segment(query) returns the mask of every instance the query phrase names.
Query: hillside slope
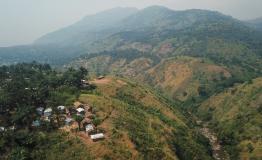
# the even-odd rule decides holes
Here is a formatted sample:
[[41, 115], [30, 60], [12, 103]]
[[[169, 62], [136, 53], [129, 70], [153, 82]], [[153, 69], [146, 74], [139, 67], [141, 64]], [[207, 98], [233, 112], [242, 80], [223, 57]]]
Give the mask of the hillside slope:
[[109, 35], [117, 32], [116, 27], [116, 23], [117, 23], [127, 17], [139, 11], [135, 8], [124, 8], [118, 7], [120, 8], [115, 8], [98, 13], [94, 15], [87, 16], [82, 19], [76, 23], [72, 25], [58, 30], [54, 32], [48, 34], [41, 37], [35, 41], [35, 44], [39, 45], [43, 45], [54, 44], [62, 46], [69, 46], [67, 45], [73, 46], [81, 44], [88, 43], [104, 38]]
[[207, 59], [197, 58], [185, 56], [178, 56], [164, 59], [160, 61], [157, 57], [151, 56], [141, 56], [136, 57], [134, 53], [133, 57], [124, 56], [124, 55], [115, 57], [114, 55], [101, 55], [86, 59], [80, 59], [70, 64], [71, 67], [77, 67], [81, 66], [89, 69], [90, 73], [101, 74], [115, 74], [135, 80], [141, 83], [149, 84], [171, 98], [183, 101], [189, 100], [194, 97], [204, 96], [205, 97], [211, 95], [219, 90], [220, 91], [234, 82], [233, 72], [228, 68], [224, 66], [218, 65]]
[[237, 159], [237, 153], [240, 152], [240, 159], [255, 158], [262, 158], [262, 143], [261, 139], [262, 135], [262, 130], [261, 126], [262, 118], [261, 110], [262, 104], [262, 78], [258, 78], [246, 83], [237, 85], [223, 92], [218, 94], [211, 97], [207, 100], [200, 106], [198, 110], [198, 114], [203, 118], [209, 121], [211, 126], [218, 132], [223, 144], [229, 148], [227, 148], [230, 152], [232, 157], [236, 157], [233, 159]]
[[188, 127], [186, 123], [187, 120], [166, 100], [149, 89], [132, 82], [117, 78], [109, 77], [101, 80], [95, 80], [94, 82], [97, 86], [96, 90], [87, 94], [83, 94], [79, 97], [79, 101], [83, 103], [90, 104], [94, 107], [96, 119], [98, 127], [105, 131], [106, 137], [105, 141], [93, 142], [86, 140], [86, 143], [89, 147], [90, 153], [96, 158], [119, 159], [203, 159], [212, 159], [206, 146], [209, 143], [197, 132]]

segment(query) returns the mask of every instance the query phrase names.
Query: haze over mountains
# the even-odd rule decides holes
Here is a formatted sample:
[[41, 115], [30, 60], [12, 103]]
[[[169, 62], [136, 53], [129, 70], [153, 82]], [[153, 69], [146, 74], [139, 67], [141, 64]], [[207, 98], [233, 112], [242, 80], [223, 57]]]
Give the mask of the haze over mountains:
[[252, 20], [247, 21], [248, 24], [252, 26], [261, 31], [262, 31], [262, 17], [259, 17], [261, 18], [257, 18]]
[[[137, 158], [144, 159], [213, 159], [207, 141], [198, 134], [198, 123], [201, 119], [205, 127], [209, 127], [217, 133], [219, 143], [224, 146], [225, 151], [231, 159], [262, 159], [261, 110], [262, 88], [261, 84], [262, 68], [262, 36], [260, 19], [244, 22], [217, 12], [205, 10], [194, 9], [182, 11], [176, 11], [160, 6], [153, 6], [140, 10], [133, 8], [116, 8], [93, 15], [85, 17], [77, 23], [41, 37], [32, 45], [0, 48], [0, 65], [37, 61], [43, 63], [48, 63], [63, 70], [83, 67], [89, 71], [90, 77], [102, 75], [111, 75], [94, 91], [83, 91], [79, 99], [85, 102], [92, 102], [97, 108], [101, 119], [105, 119], [108, 134], [114, 138], [108, 140], [104, 143], [100, 143], [95, 147], [106, 149], [103, 154], [99, 155], [91, 148], [90, 155], [111, 159]], [[129, 145], [122, 144], [115, 136], [119, 134]], [[111, 148], [112, 143], [123, 147]], [[148, 139], [145, 139], [143, 132], [148, 134]], [[128, 148], [132, 153], [127, 152], [124, 148]], [[161, 135], [166, 135], [161, 139], [157, 139]]]
[[[188, 32], [190, 28], [205, 31], [208, 23], [210, 25], [209, 29], [218, 29], [211, 26], [217, 24], [221, 26], [216, 33], [226, 31], [225, 29], [228, 31], [237, 29], [236, 33], [238, 37], [245, 34], [239, 32], [249, 32], [248, 34], [254, 33], [256, 35], [256, 31], [246, 27], [242, 22], [227, 16], [225, 16], [217, 12], [213, 12], [204, 10], [197, 10], [175, 11], [159, 6], [155, 6], [140, 10], [133, 8], [117, 8], [90, 16], [84, 18], [75, 24], [49, 34], [38, 39], [33, 45], [1, 48], [0, 52], [1, 54], [1, 62], [8, 64], [11, 63], [16, 62], [37, 60], [43, 62], [47, 62], [53, 64], [61, 64], [64, 62], [69, 62], [72, 58], [89, 53], [103, 51], [105, 48], [99, 49], [102, 47], [100, 43], [106, 43], [110, 38], [114, 38], [114, 36], [127, 34], [131, 35], [140, 34], [140, 32], [147, 32], [140, 35], [146, 37], [151, 40], [153, 36], [157, 37], [161, 42], [161, 37], [168, 35], [173, 36], [179, 32]], [[12, 56], [8, 56], [9, 53], [13, 53]], [[234, 34], [230, 39], [236, 36]], [[223, 24], [227, 28], [223, 28]], [[50, 56], [54, 57], [51, 60]], [[250, 37], [253, 39], [256, 37]], [[100, 45], [97, 48], [96, 45]], [[110, 45], [108, 46], [115, 47]]]

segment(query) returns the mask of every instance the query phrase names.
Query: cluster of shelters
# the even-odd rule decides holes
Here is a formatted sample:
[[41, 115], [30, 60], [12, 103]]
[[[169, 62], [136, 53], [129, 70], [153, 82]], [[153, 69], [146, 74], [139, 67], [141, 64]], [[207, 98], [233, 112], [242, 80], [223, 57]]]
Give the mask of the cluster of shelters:
[[41, 126], [41, 120], [48, 122], [50, 122], [50, 119], [52, 115], [53, 109], [51, 108], [46, 108], [46, 109], [42, 107], [40, 107], [36, 108], [37, 115], [38, 114], [40, 117], [40, 119], [34, 120], [32, 123], [32, 127], [37, 127]]
[[[43, 121], [50, 122], [51, 120], [52, 115], [53, 113], [53, 109], [50, 107], [46, 108], [42, 107], [40, 107], [36, 108], [37, 115], [38, 114], [40, 117], [40, 119], [36, 120], [33, 121], [32, 124], [33, 127], [37, 127], [41, 126], [41, 120]], [[64, 113], [62, 111], [66, 110], [65, 109], [65, 106], [59, 106], [58, 105], [57, 110], [61, 112], [60, 113]]]
[[90, 136], [90, 137], [93, 141], [97, 141], [105, 138], [105, 137], [104, 133], [100, 133], [96, 128], [94, 124], [92, 122], [92, 117], [94, 117], [92, 111], [92, 107], [88, 105], [82, 105], [82, 104], [78, 106], [76, 110], [78, 115], [80, 115], [84, 116], [84, 118], [81, 123], [82, 125], [85, 129], [86, 134]]
[[[72, 115], [82, 116], [83, 118], [83, 120], [81, 122], [81, 128], [84, 128], [87, 135], [94, 141], [100, 140], [105, 138], [105, 135], [96, 129], [95, 125], [92, 122], [93, 117], [95, 117], [92, 112], [92, 107], [86, 104], [85, 105], [81, 104], [77, 105], [79, 106], [76, 106], [68, 108], [64, 106], [59, 106], [54, 110], [61, 116], [59, 117], [63, 117], [64, 125], [69, 126], [71, 126], [75, 121], [73, 117], [72, 119]], [[42, 121], [50, 122], [50, 118], [51, 119], [53, 114], [53, 110], [52, 108], [48, 108], [38, 107], [36, 110], [37, 114], [42, 118], [33, 121], [32, 123], [32, 127], [40, 127]], [[1, 131], [1, 127], [0, 129]]]

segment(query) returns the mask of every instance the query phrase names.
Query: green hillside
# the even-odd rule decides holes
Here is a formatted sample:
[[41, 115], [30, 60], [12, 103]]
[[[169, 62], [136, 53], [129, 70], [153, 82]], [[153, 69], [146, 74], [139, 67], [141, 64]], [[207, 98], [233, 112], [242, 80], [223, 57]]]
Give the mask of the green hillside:
[[[7, 159], [97, 159], [178, 159], [182, 160], [193, 159], [200, 159], [207, 160], [212, 159], [210, 148], [208, 140], [190, 125], [190, 121], [184, 117], [173, 103], [148, 87], [121, 78], [109, 77], [99, 80], [90, 81], [91, 85], [87, 87], [83, 87], [81, 80], [85, 78], [87, 72], [82, 68], [78, 70], [70, 69], [63, 72], [54, 71], [49, 65], [42, 65], [35, 63], [29, 64], [20, 64], [0, 67], [1, 82], [0, 83], [0, 91], [1, 95], [0, 100], [0, 159]], [[77, 128], [77, 114], [72, 111], [77, 101], [92, 107], [92, 115], [90, 119], [97, 129], [106, 135], [105, 139], [97, 142], [91, 140], [87, 133], [83, 129], [80, 125]], [[70, 125], [66, 125], [65, 120], [68, 116], [72, 117], [75, 121]], [[57, 108], [62, 105], [65, 105], [70, 115]], [[38, 112], [39, 107], [43, 107], [43, 114]], [[51, 109], [50, 115], [45, 115], [47, 109]]]
[[262, 78], [258, 78], [246, 83], [237, 85], [221, 93], [215, 95], [209, 98], [209, 99], [202, 103], [198, 110], [198, 115], [204, 119], [209, 121], [211, 126], [217, 131], [222, 142], [227, 148], [230, 152], [232, 157], [236, 156], [238, 151], [240, 152], [239, 159], [245, 159], [250, 158], [257, 159], [262, 158], [262, 146], [261, 135], [262, 131], [261, 128], [262, 116], [261, 112], [262, 102]]
[[[0, 137], [0, 158], [18, 159], [29, 158], [33, 159], [40, 155], [47, 159], [73, 159], [77, 157], [81, 159], [164, 159], [199, 160], [212, 159], [211, 145], [200, 133], [198, 128], [207, 127], [219, 138], [216, 143], [224, 147], [233, 160], [238, 159], [249, 160], [262, 158], [261, 139], [261, 103], [262, 51], [262, 33], [254, 25], [258, 21], [246, 23], [217, 12], [197, 9], [181, 11], [175, 11], [161, 6], [154, 6], [139, 10], [132, 8], [118, 8], [85, 17], [75, 24], [41, 37], [33, 45], [0, 48], [0, 117], [0, 125], [5, 127], [18, 126], [17, 133], [9, 132]], [[91, 118], [96, 127], [106, 135], [104, 140], [96, 142], [91, 141], [80, 126], [65, 131], [58, 118], [39, 130], [32, 129], [31, 124], [36, 117], [35, 108], [39, 106], [53, 107], [63, 104], [71, 109], [75, 101], [92, 106], [95, 110]], [[101, 76], [106, 75], [101, 80], [96, 79], [90, 82], [91, 86], [84, 88], [82, 80]], [[21, 62], [30, 62], [34, 60], [43, 63], [48, 63], [57, 68], [60, 72], [54, 70], [48, 65], [41, 65], [36, 63], [12, 65]], [[203, 123], [197, 123], [198, 119], [202, 119]], [[74, 154], [75, 150], [79, 150], [79, 154]], [[60, 117], [57, 112], [54, 117]], [[51, 143], [43, 144], [46, 140]], [[52, 154], [47, 153], [54, 150]]]
[[133, 82], [122, 79], [112, 77], [108, 77], [101, 80], [95, 80], [93, 83], [97, 84], [97, 89], [92, 92], [86, 94], [82, 94], [79, 98], [79, 102], [91, 104], [96, 112], [96, 118], [98, 121], [98, 127], [104, 130], [104, 131], [107, 136], [105, 140], [97, 143], [88, 143], [90, 146], [91, 153], [94, 157], [101, 158], [106, 157], [109, 159], [212, 159], [209, 153], [208, 148], [204, 145], [208, 145], [208, 141], [197, 132], [191, 128], [188, 127], [186, 118], [178, 111], [174, 105], [167, 100], [150, 89]]

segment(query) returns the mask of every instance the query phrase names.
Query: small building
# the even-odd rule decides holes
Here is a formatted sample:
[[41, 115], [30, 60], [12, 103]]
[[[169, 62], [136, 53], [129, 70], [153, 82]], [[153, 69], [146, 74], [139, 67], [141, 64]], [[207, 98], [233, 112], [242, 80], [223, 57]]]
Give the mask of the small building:
[[64, 111], [65, 110], [65, 106], [58, 106], [57, 109], [61, 111]]
[[73, 119], [68, 117], [65, 119], [65, 124], [67, 125], [71, 125], [73, 121]]
[[3, 128], [1, 125], [0, 130], [0, 132], [4, 132], [6, 130], [4, 126]]
[[52, 114], [52, 108], [48, 108], [44, 110], [44, 116], [47, 117], [51, 116]]
[[17, 128], [15, 126], [11, 126], [10, 125], [9, 130], [13, 131]]
[[88, 124], [88, 126], [87, 124], [85, 128], [87, 133], [91, 132], [92, 130], [93, 132], [95, 128], [94, 127], [92, 124]]
[[78, 113], [82, 113], [86, 110], [83, 108], [78, 108], [76, 109]]
[[85, 87], [89, 87], [90, 85], [90, 83], [89, 82], [85, 80], [81, 80], [82, 86]]
[[100, 80], [105, 78], [105, 76], [101, 76], [103, 75], [100, 76], [96, 79]]
[[89, 82], [85, 80], [81, 80], [82, 84], [86, 84], [89, 85]]
[[90, 136], [93, 141], [96, 141], [104, 139], [105, 137], [103, 133], [97, 133], [99, 134], [95, 134]]
[[39, 115], [42, 115], [44, 110], [44, 108], [42, 107], [38, 107], [36, 110]]
[[32, 127], [39, 127], [40, 125], [40, 121], [38, 120], [36, 120], [32, 122]]

